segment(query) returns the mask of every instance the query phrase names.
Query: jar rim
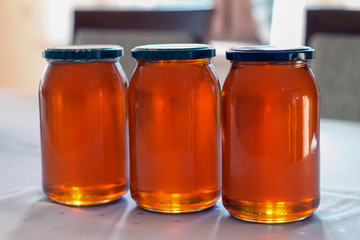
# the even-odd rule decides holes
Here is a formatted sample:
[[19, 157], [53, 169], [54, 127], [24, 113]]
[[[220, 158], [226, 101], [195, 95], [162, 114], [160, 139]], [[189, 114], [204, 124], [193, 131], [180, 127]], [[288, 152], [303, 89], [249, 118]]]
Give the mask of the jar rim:
[[252, 62], [281, 61], [297, 61], [310, 60], [314, 58], [315, 50], [310, 47], [306, 46], [294, 47], [274, 46], [270, 45], [257, 45], [253, 46], [242, 46], [234, 47], [226, 51], [226, 56], [227, 60]]
[[211, 58], [215, 56], [215, 48], [211, 46], [206, 44], [186, 43], [170, 43], [168, 44], [153, 44], [137, 46], [131, 50], [132, 57], [136, 59], [147, 60], [177, 60], [194, 59]]
[[43, 57], [49, 60], [86, 60], [103, 59], [107, 59], [118, 58], [123, 56], [123, 48], [118, 45], [102, 45], [75, 45], [56, 47], [52, 47], [44, 49], [42, 53]]

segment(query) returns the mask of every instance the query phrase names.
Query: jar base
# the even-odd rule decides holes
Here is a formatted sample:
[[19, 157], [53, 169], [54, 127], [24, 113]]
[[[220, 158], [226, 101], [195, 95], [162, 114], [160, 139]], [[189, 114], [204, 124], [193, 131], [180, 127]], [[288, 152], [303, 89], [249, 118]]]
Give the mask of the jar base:
[[146, 210], [154, 212], [165, 213], [185, 213], [196, 212], [204, 210], [209, 208], [215, 205], [216, 201], [214, 203], [203, 206], [204, 205], [199, 206], [195, 205], [185, 206], [187, 207], [181, 206], [182, 207], [177, 206], [173, 208], [163, 209], [163, 208], [161, 209], [150, 207], [137, 203], [138, 206]]
[[[201, 211], [214, 206], [219, 198], [219, 190], [211, 193], [194, 195], [194, 194], [163, 194], [159, 195], [150, 193], [141, 193], [137, 195], [131, 195], [138, 206], [146, 210], [163, 213], [184, 213]], [[172, 195], [177, 195], [173, 197]]]
[[53, 201], [61, 204], [73, 206], [85, 206], [98, 205], [108, 203], [117, 200], [123, 196], [127, 191], [127, 184], [118, 184], [100, 185], [88, 187], [79, 187], [71, 186], [73, 187], [64, 186], [60, 186], [48, 185], [44, 184], [43, 187], [44, 193]]
[[284, 223], [288, 223], [300, 221], [305, 219], [311, 217], [313, 213], [310, 214], [306, 216], [292, 219], [258, 219], [242, 217], [235, 215], [230, 213], [232, 216], [240, 220], [248, 222], [258, 223], [273, 224]]
[[61, 204], [71, 206], [88, 206], [99, 205], [109, 203], [118, 200], [121, 196], [120, 197], [108, 200], [98, 201], [89, 202], [79, 201], [61, 201], [54, 199], [49, 196], [50, 199], [55, 202]]
[[318, 206], [319, 202], [319, 198], [317, 197], [302, 201], [280, 202], [267, 202], [245, 201], [230, 201], [230, 202], [223, 198], [224, 205], [231, 215], [236, 218], [247, 222], [264, 223], [272, 224], [279, 223], [286, 223], [300, 221], [309, 217], [314, 213]]

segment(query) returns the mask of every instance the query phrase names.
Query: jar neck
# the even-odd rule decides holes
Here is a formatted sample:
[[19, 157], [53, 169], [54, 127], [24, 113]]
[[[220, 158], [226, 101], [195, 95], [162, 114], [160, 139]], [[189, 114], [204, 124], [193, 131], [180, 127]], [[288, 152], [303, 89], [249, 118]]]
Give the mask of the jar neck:
[[310, 60], [303, 60], [301, 61], [296, 61], [276, 62], [272, 61], [260, 62], [250, 62], [231, 61], [233, 67], [252, 68], [254, 67], [259, 68], [299, 68], [308, 67], [310, 63]]
[[147, 60], [137, 59], [138, 65], [142, 66], [147, 65], [171, 65], [186, 64], [205, 65], [210, 64], [211, 62], [210, 58], [206, 58], [202, 59], [186, 59], [162, 60]]

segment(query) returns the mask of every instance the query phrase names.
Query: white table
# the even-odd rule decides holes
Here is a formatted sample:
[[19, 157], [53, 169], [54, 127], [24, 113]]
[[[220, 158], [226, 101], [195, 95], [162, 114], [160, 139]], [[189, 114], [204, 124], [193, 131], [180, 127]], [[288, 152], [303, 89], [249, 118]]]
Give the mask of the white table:
[[197, 213], [179, 214], [164, 214], [149, 212], [136, 207], [128, 192], [121, 200], [105, 205], [89, 207], [70, 207], [52, 203], [43, 193], [41, 187], [41, 165], [39, 135], [38, 108], [37, 97], [6, 91], [0, 89], [0, 164], [1, 168], [0, 181], [0, 239], [18, 239], [37, 240], [74, 239], [78, 240], [103, 239], [202, 239], [289, 239], [293, 240], [326, 239], [360, 239], [360, 123], [325, 119], [321, 119], [321, 201], [320, 206], [313, 217], [303, 221], [295, 223], [269, 225], [243, 222], [230, 216], [219, 201], [214, 208]]

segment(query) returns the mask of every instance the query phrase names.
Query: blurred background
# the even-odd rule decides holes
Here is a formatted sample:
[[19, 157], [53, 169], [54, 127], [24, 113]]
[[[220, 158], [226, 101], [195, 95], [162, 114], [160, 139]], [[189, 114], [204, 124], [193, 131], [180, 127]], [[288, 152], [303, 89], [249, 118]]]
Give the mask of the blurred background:
[[[324, 61], [329, 58], [328, 50], [333, 48], [339, 42], [339, 38], [333, 39], [324, 39], [309, 41], [311, 24], [315, 25], [323, 20], [317, 20], [316, 16], [310, 21], [309, 9], [338, 10], [355, 13], [360, 7], [360, 0], [193, 0], [50, 0], [14, 0], [0, 2], [0, 27], [2, 34], [0, 42], [3, 47], [0, 62], [0, 88], [24, 92], [36, 95], [38, 86], [43, 70], [46, 65], [46, 60], [41, 57], [41, 51], [47, 47], [73, 44], [108, 43], [121, 44], [125, 49], [126, 55], [121, 62], [129, 79], [135, 64], [130, 56], [130, 50], [134, 45], [149, 43], [182, 42], [198, 42], [209, 43], [217, 48], [217, 56], [213, 61], [221, 82], [223, 82], [231, 64], [225, 59], [225, 51], [232, 46], [254, 44], [295, 45], [315, 44], [319, 47], [326, 46], [325, 50], [318, 50], [318, 57]], [[325, 26], [339, 25], [351, 39], [346, 38], [347, 42], [338, 49], [341, 52], [347, 51], [344, 57], [349, 58], [349, 54], [359, 54], [350, 61], [360, 61], [360, 53], [349, 46], [359, 46], [360, 38], [355, 38], [360, 32], [359, 28], [348, 30], [354, 25], [360, 25], [360, 19], [359, 15], [344, 18], [344, 22], [349, 18], [359, 22], [355, 23], [341, 22], [343, 18], [330, 15], [333, 23], [325, 22]], [[351, 74], [352, 81], [359, 82], [359, 76], [357, 63], [351, 68], [346, 68], [342, 77], [347, 79]], [[318, 66], [314, 71], [324, 71], [328, 75], [320, 78], [327, 78], [333, 74], [326, 70], [332, 66]], [[359, 87], [355, 87], [354, 95], [359, 101], [360, 92]], [[326, 63], [339, 65], [338, 59], [335, 63]], [[360, 110], [354, 114], [360, 116]], [[350, 89], [354, 88], [352, 84]]]

